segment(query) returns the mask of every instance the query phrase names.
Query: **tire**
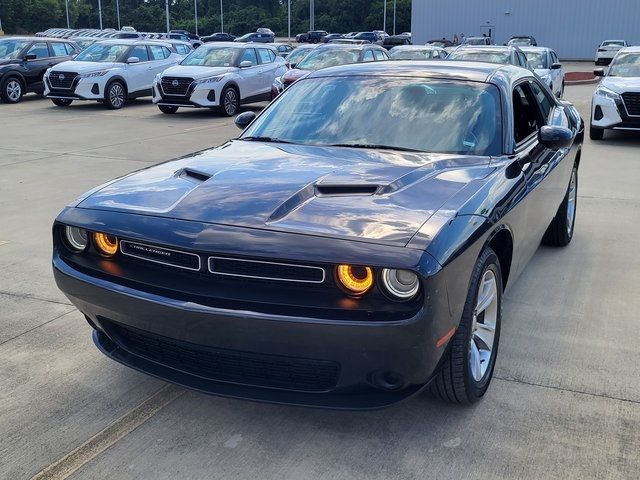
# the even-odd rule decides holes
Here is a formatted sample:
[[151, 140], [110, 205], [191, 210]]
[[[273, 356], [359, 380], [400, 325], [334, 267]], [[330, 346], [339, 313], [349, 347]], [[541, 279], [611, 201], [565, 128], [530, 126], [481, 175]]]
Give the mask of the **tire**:
[[105, 97], [104, 104], [110, 109], [116, 110], [122, 108], [126, 104], [127, 98], [127, 93], [126, 86], [122, 82], [118, 80], [114, 80], [113, 82], [109, 83], [105, 91]]
[[233, 87], [229, 86], [223, 90], [220, 99], [222, 113], [226, 116], [231, 117], [235, 115], [238, 111], [240, 106], [240, 100], [238, 91]]
[[[491, 248], [487, 247], [477, 260], [472, 273], [469, 289], [460, 323], [447, 349], [446, 356], [430, 386], [430, 393], [444, 401], [459, 404], [472, 404], [481, 399], [488, 389], [492, 377], [498, 350], [502, 310], [502, 277], [499, 259]], [[481, 301], [489, 298], [493, 298], [486, 308], [476, 314]], [[487, 351], [488, 343], [491, 343], [491, 348]], [[486, 342], [482, 341], [483, 336]]]
[[0, 95], [5, 103], [14, 104], [19, 103], [24, 95], [24, 87], [22, 83], [18, 77], [13, 76], [6, 79], [2, 84], [2, 89]]
[[61, 107], [66, 107], [70, 106], [73, 102], [73, 100], [71, 99], [56, 98], [52, 98], [51, 100], [56, 106]]
[[592, 124], [590, 127], [590, 131], [589, 133], [590, 139], [596, 141], [603, 140], [604, 136], [604, 129], [595, 127]]
[[178, 110], [179, 107], [175, 106], [165, 105], [158, 105], [159, 110], [163, 113], [166, 114], [175, 114]]
[[555, 216], [544, 235], [543, 242], [545, 245], [562, 247], [567, 245], [571, 242], [574, 231], [577, 208], [578, 176], [578, 167], [574, 165], [569, 185], [564, 199]]

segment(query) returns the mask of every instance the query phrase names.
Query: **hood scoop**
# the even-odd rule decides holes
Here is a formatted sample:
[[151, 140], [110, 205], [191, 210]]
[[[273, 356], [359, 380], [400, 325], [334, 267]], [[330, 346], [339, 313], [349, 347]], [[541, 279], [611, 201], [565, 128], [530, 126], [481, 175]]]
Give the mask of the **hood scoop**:
[[197, 183], [202, 183], [210, 179], [212, 175], [192, 168], [184, 168], [176, 172], [176, 177], [181, 178]]
[[359, 185], [333, 185], [323, 184], [321, 185], [316, 185], [315, 190], [316, 196], [338, 196], [361, 195], [369, 196], [374, 194], [379, 190], [380, 186], [378, 185], [369, 185], [365, 184]]

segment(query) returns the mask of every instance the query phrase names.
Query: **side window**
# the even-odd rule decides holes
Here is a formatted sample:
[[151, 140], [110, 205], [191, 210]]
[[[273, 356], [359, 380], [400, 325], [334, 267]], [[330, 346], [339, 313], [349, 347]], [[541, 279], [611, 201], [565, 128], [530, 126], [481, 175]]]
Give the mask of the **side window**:
[[57, 42], [52, 42], [50, 44], [52, 55], [52, 56], [56, 57], [61, 56], [67, 56], [67, 51], [65, 47], [65, 44]]
[[373, 62], [374, 60], [374, 56], [372, 51], [371, 50], [367, 50], [364, 55], [363, 60], [363, 62]]
[[385, 56], [383, 53], [383, 52], [377, 50], [375, 51], [374, 52], [375, 60], [377, 61], [381, 61], [385, 60]]
[[522, 83], [514, 88], [513, 94], [514, 132], [514, 138], [517, 145], [532, 135], [539, 129], [539, 124], [538, 113], [528, 83]]
[[551, 51], [551, 55], [552, 63], [559, 63], [559, 60], [556, 53], [553, 51]]
[[74, 47], [70, 44], [66, 43], [64, 45], [68, 55], [72, 55], [76, 53], [76, 51]]
[[544, 91], [537, 83], [532, 81], [530, 84], [535, 98], [537, 102], [540, 106], [545, 121], [548, 121], [550, 115], [552, 110], [553, 110], [554, 104], [552, 101]]
[[270, 54], [268, 49], [261, 48], [257, 50], [260, 58], [260, 62], [263, 64], [267, 64], [272, 62]]
[[165, 51], [164, 47], [157, 45], [149, 45], [149, 50], [151, 54], [151, 59], [154, 60], [162, 60], [166, 58]]
[[273, 51], [269, 50], [269, 54], [272, 62], [275, 61], [276, 57], [276, 55]]
[[38, 43], [34, 43], [29, 49], [26, 54], [29, 55], [36, 55], [37, 59], [49, 57], [49, 51], [46, 43], [42, 42]]
[[132, 49], [132, 50], [129, 55], [129, 59], [131, 57], [135, 57], [139, 58], [139, 61], [142, 62], [149, 61], [149, 57], [148, 53], [147, 48], [146, 46], [137, 46]]
[[[164, 57], [167, 58], [171, 55], [172, 52], [166, 47], [162, 47], [164, 53]], [[189, 49], [185, 46], [183, 47], [186, 48], [186, 53], [188, 53]]]
[[240, 60], [240, 63], [244, 61], [251, 61], [253, 65], [257, 65], [258, 63], [256, 54], [255, 49], [251, 48], [246, 48], [248, 49], [245, 49], [242, 56]]

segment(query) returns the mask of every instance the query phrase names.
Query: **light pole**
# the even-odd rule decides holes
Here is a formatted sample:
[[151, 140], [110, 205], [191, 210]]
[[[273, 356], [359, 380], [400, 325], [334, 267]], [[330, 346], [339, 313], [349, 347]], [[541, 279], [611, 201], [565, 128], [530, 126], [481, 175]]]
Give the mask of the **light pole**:
[[291, 40], [291, 0], [288, 0], [288, 36], [290, 42]]
[[119, 0], [116, 0], [117, 21], [118, 25], [118, 30], [122, 29], [121, 28], [120, 12], [119, 5]]
[[393, 35], [396, 35], [396, 14], [397, 0], [394, 0], [393, 9]]
[[101, 0], [98, 0], [99, 18], [99, 22], [100, 30], [103, 30], [102, 12]]
[[221, 32], [224, 33], [224, 26], [223, 7], [223, 0], [220, 0], [220, 16], [221, 28]]
[[167, 33], [169, 33], [170, 27], [169, 0], [165, 0], [166, 19], [166, 27]]
[[[70, 28], [69, 11], [68, 0], [65, 0], [66, 13], [67, 27], [69, 30]], [[1, 31], [1, 27], [0, 29]]]
[[384, 0], [384, 4], [383, 19], [383, 31], [386, 32], [386, 24], [387, 4], [387, 0]]
[[197, 0], [194, 0], [194, 4], [195, 22], [195, 34], [198, 35], [198, 13], [197, 4]]
[[314, 0], [310, 0], [310, 31], [316, 30], [315, 29], [315, 20], [314, 18], [315, 4]]

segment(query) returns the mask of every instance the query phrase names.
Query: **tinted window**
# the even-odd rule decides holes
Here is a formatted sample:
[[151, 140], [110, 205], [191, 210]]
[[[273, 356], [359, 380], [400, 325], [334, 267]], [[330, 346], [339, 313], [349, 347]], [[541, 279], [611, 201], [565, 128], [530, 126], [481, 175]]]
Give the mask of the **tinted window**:
[[149, 57], [146, 46], [137, 46], [133, 48], [129, 54], [129, 58], [134, 57], [138, 57], [140, 62], [144, 62], [149, 60]]
[[363, 58], [363, 62], [370, 62], [374, 61], [374, 56], [372, 51], [371, 50], [367, 50], [364, 54]]
[[73, 46], [70, 44], [64, 43], [65, 49], [68, 55], [72, 55], [76, 52]]
[[45, 58], [49, 57], [49, 51], [46, 43], [42, 42], [40, 43], [34, 43], [28, 50], [26, 54], [29, 55], [36, 55], [36, 58]]
[[262, 49], [257, 49], [260, 59], [261, 63], [264, 64], [271, 63], [272, 61], [270, 54], [268, 49], [264, 49], [260, 48]]
[[182, 55], [184, 55], [188, 53], [189, 52], [189, 48], [185, 45], [176, 45], [175, 47], [177, 52]]
[[375, 59], [378, 61], [386, 60], [385, 54], [381, 51], [377, 51], [377, 49], [374, 53]]
[[544, 119], [547, 121], [554, 106], [554, 103], [539, 85], [535, 82], [530, 82], [532, 90], [537, 102], [540, 106]]
[[[433, 152], [464, 153], [483, 155], [497, 155], [501, 153], [502, 124], [498, 89], [494, 85], [430, 79], [343, 77], [302, 79], [293, 84], [248, 129], [245, 136], [266, 136], [300, 144], [316, 145], [355, 144], [371, 144]], [[371, 128], [380, 124], [382, 128]]]
[[520, 143], [538, 130], [538, 117], [536, 107], [533, 102], [530, 90], [527, 84], [521, 84], [514, 89], [513, 96], [514, 120], [514, 138], [516, 143]]
[[68, 54], [66, 49], [65, 44], [61, 43], [53, 42], [51, 43], [50, 43], [52, 54], [52, 56], [67, 56]]
[[240, 63], [244, 61], [250, 61], [255, 65], [259, 64], [258, 63], [256, 54], [255, 49], [249, 48], [250, 49], [245, 49], [240, 59]]
[[149, 50], [151, 54], [151, 59], [156, 60], [162, 60], [168, 57], [168, 50], [161, 46], [155, 45], [149, 45]]
[[23, 48], [29, 43], [22, 40], [14, 40], [9, 38], [7, 39], [0, 39], [0, 59], [15, 59]]

